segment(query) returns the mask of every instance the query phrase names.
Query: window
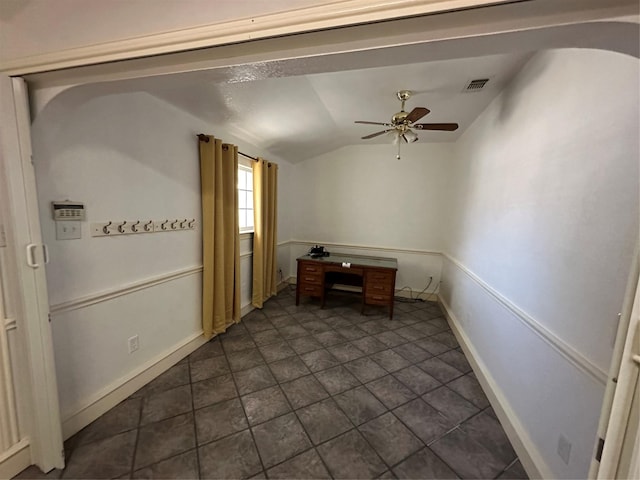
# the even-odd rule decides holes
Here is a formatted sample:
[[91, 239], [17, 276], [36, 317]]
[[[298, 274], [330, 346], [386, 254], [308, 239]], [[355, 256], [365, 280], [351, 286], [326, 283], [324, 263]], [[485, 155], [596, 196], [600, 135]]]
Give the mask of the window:
[[243, 165], [239, 165], [238, 170], [238, 197], [239, 219], [239, 229], [241, 233], [253, 232], [254, 228], [253, 195], [253, 174], [251, 168]]

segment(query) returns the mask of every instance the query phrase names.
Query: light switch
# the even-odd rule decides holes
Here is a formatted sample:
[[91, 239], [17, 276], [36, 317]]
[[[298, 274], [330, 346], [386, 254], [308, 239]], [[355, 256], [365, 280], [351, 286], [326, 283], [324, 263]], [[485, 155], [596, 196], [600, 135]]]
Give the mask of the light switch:
[[81, 222], [73, 221], [56, 221], [56, 239], [58, 240], [81, 239]]

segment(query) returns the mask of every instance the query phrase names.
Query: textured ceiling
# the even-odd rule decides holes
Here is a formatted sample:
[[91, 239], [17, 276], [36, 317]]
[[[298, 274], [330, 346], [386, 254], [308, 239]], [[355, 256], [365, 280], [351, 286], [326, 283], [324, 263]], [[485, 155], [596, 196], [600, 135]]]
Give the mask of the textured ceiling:
[[[529, 58], [527, 54], [515, 55], [495, 55], [476, 58], [460, 59], [280, 77], [271, 72], [260, 71], [261, 65], [245, 66], [207, 76], [201, 72], [162, 80], [147, 79], [137, 87], [194, 114], [214, 126], [223, 126], [224, 130], [254, 146], [264, 155], [271, 154], [295, 163], [347, 145], [389, 143], [391, 139], [385, 135], [362, 141], [361, 136], [383, 129], [373, 125], [357, 125], [354, 120], [386, 122], [401, 108], [395, 94], [398, 90], [407, 89], [415, 92], [406, 105], [407, 112], [417, 106], [427, 107], [431, 112], [420, 122], [456, 122], [461, 126], [456, 132], [418, 132], [419, 142], [454, 142], [485, 108]], [[472, 93], [464, 91], [466, 84], [474, 78], [490, 78], [484, 90]]]

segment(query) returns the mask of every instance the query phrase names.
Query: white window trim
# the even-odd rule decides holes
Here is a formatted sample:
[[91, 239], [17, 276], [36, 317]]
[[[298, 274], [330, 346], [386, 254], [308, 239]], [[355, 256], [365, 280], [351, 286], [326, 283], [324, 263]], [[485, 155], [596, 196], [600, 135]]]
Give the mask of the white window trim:
[[[250, 160], [238, 159], [238, 169], [242, 169], [253, 173], [252, 165]], [[239, 227], [239, 231], [242, 236], [248, 234], [253, 235], [254, 231], [254, 226], [249, 227]], [[252, 189], [253, 192], [253, 186]]]

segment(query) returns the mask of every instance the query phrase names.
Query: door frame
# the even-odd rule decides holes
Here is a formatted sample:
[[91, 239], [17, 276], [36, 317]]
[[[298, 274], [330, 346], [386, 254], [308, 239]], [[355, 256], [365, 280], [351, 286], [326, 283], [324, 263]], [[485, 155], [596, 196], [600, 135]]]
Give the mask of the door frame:
[[0, 97], [3, 103], [2, 167], [6, 184], [2, 187], [1, 201], [6, 204], [5, 232], [13, 263], [10, 267], [9, 285], [3, 286], [10, 294], [15, 312], [19, 346], [25, 365], [19, 371], [24, 375], [22, 396], [26, 396], [26, 414], [21, 419], [24, 424], [23, 432], [29, 444], [30, 462], [45, 472], [64, 467], [64, 456], [51, 328], [49, 321], [49, 306], [45, 270], [46, 253], [41, 236], [34, 169], [31, 159], [31, 141], [29, 107], [27, 87], [23, 79], [0, 76]]

